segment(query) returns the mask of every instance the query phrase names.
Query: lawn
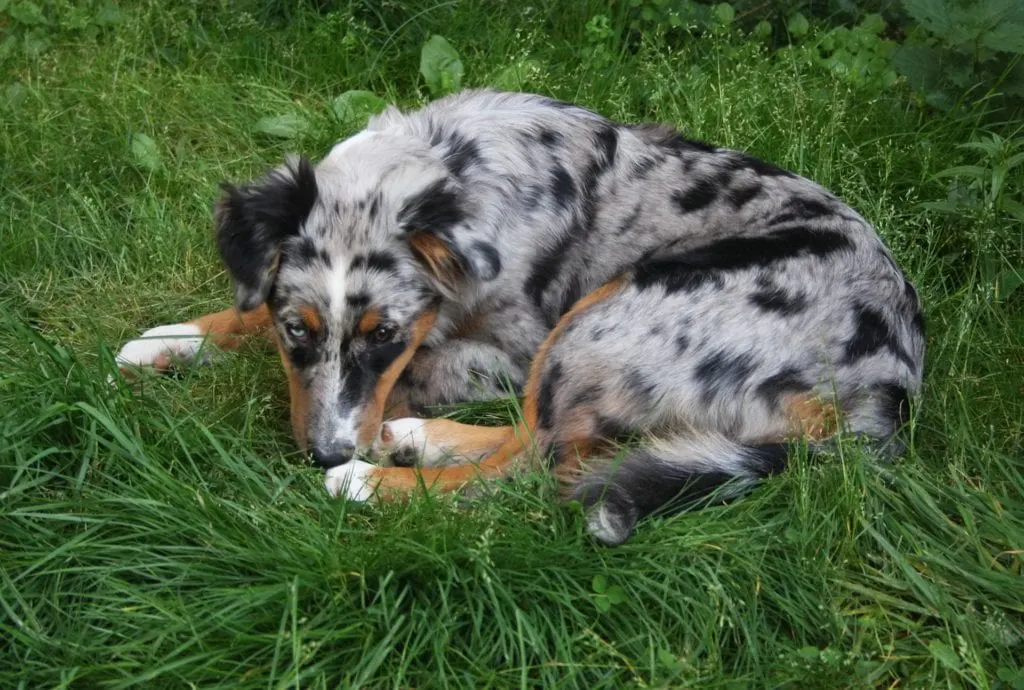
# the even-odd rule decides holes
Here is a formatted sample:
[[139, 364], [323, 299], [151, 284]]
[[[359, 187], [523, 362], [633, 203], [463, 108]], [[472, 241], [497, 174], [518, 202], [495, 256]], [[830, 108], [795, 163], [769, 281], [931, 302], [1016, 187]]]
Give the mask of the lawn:
[[[1002, 179], [998, 166], [1024, 147], [1019, 124], [921, 111], [906, 88], [859, 85], [821, 67], [804, 49], [772, 51], [733, 28], [686, 40], [663, 32], [619, 35], [620, 19], [599, 2], [339, 2], [317, 12], [300, 3], [137, 0], [83, 22], [46, 25], [0, 55], [0, 637], [0, 687], [281, 687], [1024, 687], [1024, 289], [1012, 292], [1012, 269], [1024, 266], [1024, 228], [999, 200], [1023, 189], [1020, 167]], [[814, 464], [796, 454], [790, 471], [729, 505], [644, 522], [626, 546], [604, 549], [586, 537], [578, 511], [558, 503], [546, 477], [523, 477], [469, 503], [435, 496], [377, 508], [331, 500], [290, 439], [284, 377], [274, 351], [256, 340], [205, 368], [116, 389], [107, 383], [117, 345], [146, 328], [224, 308], [232, 294], [212, 241], [210, 211], [220, 180], [246, 181], [294, 150], [317, 158], [361, 124], [331, 107], [337, 95], [358, 88], [410, 108], [431, 98], [419, 69], [421, 45], [436, 32], [461, 54], [464, 86], [504, 85], [580, 102], [618, 120], [668, 122], [697, 138], [749, 151], [828, 185], [875, 224], [923, 296], [929, 330], [925, 393], [914, 410], [906, 455], [891, 465], [848, 443]], [[515, 405], [507, 401], [455, 411], [466, 419], [501, 421]]]

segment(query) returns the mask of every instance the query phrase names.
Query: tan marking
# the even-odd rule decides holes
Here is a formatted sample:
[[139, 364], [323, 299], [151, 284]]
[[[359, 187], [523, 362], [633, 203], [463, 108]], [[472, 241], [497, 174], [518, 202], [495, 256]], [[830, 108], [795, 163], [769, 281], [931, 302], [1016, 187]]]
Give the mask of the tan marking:
[[[426, 488], [445, 492], [458, 490], [475, 479], [491, 479], [506, 475], [515, 465], [534, 438], [538, 414], [537, 399], [540, 377], [548, 351], [575, 316], [592, 306], [618, 293], [627, 283], [628, 279], [623, 275], [603, 285], [577, 301], [559, 321], [542, 343], [534, 357], [525, 389], [524, 409], [524, 421], [515, 427], [504, 427], [505, 440], [494, 453], [478, 463], [439, 468], [376, 468], [372, 474], [372, 482], [379, 490], [378, 497], [386, 500], [406, 496], [422, 485]], [[587, 439], [580, 438], [573, 441], [573, 448], [589, 452]]]
[[810, 440], [823, 440], [832, 436], [838, 431], [839, 423], [837, 410], [833, 402], [825, 400], [811, 393], [788, 396], [783, 403], [788, 425], [788, 438], [804, 438]]
[[357, 327], [360, 333], [365, 335], [371, 333], [381, 322], [381, 312], [377, 309], [370, 309], [365, 312], [358, 323]]
[[420, 231], [412, 234], [409, 239], [410, 246], [425, 266], [441, 284], [454, 291], [462, 278], [462, 268], [458, 260], [445, 243], [432, 233]]
[[322, 327], [322, 321], [319, 313], [317, 309], [310, 305], [299, 306], [298, 312], [306, 328], [313, 332], [319, 332]]
[[541, 374], [550, 348], [560, 337], [574, 317], [594, 305], [615, 295], [627, 284], [627, 276], [619, 276], [596, 289], [579, 300], [572, 307], [558, 322], [539, 347], [532, 360], [527, 383], [524, 389], [524, 418], [531, 429], [535, 429], [538, 415], [537, 407]]
[[[441, 448], [456, 455], [477, 457], [495, 452], [503, 443], [513, 430], [511, 426], [493, 427], [464, 424], [446, 419], [429, 419], [424, 421], [423, 433], [428, 444]], [[386, 426], [382, 429], [381, 440], [390, 444], [394, 439], [385, 437], [391, 434]]]
[[370, 446], [380, 429], [388, 398], [398, 378], [432, 328], [437, 314], [436, 308], [432, 307], [417, 319], [412, 328], [408, 346], [381, 375], [374, 390], [373, 397], [369, 403], [362, 419], [357, 439], [357, 447], [364, 448]]
[[188, 323], [198, 326], [203, 335], [207, 336], [208, 342], [223, 350], [236, 349], [240, 344], [239, 336], [264, 333], [270, 331], [271, 318], [267, 305], [263, 304], [249, 312], [242, 312], [234, 307], [202, 316]]
[[296, 372], [292, 366], [284, 348], [278, 343], [279, 354], [288, 379], [290, 400], [290, 419], [294, 438], [299, 446], [304, 451], [307, 447], [306, 426], [309, 410], [309, 402], [307, 392], [302, 385]]

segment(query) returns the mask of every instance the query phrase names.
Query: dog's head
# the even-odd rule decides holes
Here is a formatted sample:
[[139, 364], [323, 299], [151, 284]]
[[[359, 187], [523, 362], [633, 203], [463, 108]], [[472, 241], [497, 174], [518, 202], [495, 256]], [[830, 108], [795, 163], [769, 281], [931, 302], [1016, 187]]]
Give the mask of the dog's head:
[[386, 400], [397, 378], [432, 329], [441, 298], [456, 295], [466, 280], [493, 278], [493, 249], [477, 246], [467, 249], [459, 238], [471, 211], [457, 181], [427, 147], [414, 138], [394, 133], [364, 132], [340, 144], [315, 167], [306, 159], [294, 159], [255, 182], [239, 187], [227, 185], [214, 213], [219, 251], [233, 279], [236, 305], [246, 311], [267, 303], [290, 384], [293, 428], [298, 442], [311, 451], [318, 465], [338, 465], [372, 446], [379, 432]]

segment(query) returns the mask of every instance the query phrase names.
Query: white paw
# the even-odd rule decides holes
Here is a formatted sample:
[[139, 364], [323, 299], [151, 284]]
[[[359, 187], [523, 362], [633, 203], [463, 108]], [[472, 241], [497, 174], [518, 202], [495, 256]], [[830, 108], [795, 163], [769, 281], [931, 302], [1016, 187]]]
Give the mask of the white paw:
[[416, 418], [400, 418], [388, 421], [383, 424], [376, 450], [385, 452], [391, 456], [393, 462], [401, 466], [409, 466], [438, 467], [452, 464], [459, 461], [453, 455], [453, 449], [430, 441], [426, 433], [427, 420]]
[[367, 462], [353, 459], [346, 463], [326, 470], [325, 487], [329, 494], [334, 497], [343, 496], [351, 501], [366, 502], [372, 498], [376, 487], [372, 482], [371, 473], [377, 466]]
[[[146, 331], [138, 338], [130, 341], [123, 346], [117, 355], [115, 361], [119, 368], [146, 367], [165, 369], [175, 360], [190, 362], [196, 358], [204, 342], [204, 337], [199, 327], [195, 324], [181, 323], [156, 327]], [[199, 361], [208, 359], [209, 355], [204, 353]]]

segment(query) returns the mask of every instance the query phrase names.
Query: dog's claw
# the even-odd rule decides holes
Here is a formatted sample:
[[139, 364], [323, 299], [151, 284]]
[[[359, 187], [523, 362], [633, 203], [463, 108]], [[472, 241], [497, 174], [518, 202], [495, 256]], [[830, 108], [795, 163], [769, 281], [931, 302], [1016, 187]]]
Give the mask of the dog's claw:
[[347, 463], [326, 470], [325, 487], [329, 494], [334, 497], [342, 496], [349, 500], [361, 502], [369, 501], [373, 496], [376, 488], [372, 481], [371, 473], [377, 467], [373, 464], [359, 460], [351, 460]]

